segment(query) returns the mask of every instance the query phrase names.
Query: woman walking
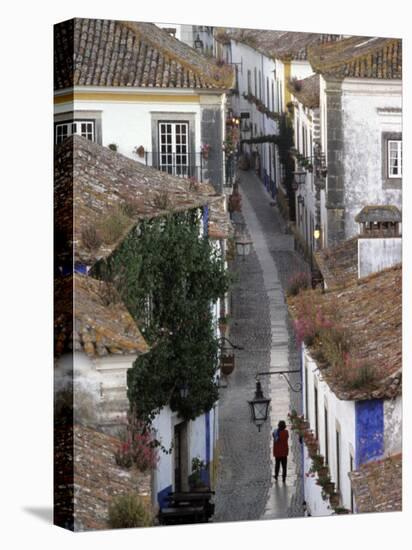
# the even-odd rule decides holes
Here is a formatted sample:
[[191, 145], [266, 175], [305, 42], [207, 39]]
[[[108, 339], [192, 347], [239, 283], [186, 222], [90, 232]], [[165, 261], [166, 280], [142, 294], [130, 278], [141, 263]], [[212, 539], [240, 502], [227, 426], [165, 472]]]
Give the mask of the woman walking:
[[289, 434], [286, 428], [286, 424], [283, 420], [278, 423], [278, 428], [273, 431], [273, 455], [275, 458], [275, 472], [274, 477], [277, 482], [279, 474], [280, 467], [282, 464], [282, 478], [284, 483], [286, 481], [287, 467], [287, 458], [289, 449], [288, 446], [288, 442]]

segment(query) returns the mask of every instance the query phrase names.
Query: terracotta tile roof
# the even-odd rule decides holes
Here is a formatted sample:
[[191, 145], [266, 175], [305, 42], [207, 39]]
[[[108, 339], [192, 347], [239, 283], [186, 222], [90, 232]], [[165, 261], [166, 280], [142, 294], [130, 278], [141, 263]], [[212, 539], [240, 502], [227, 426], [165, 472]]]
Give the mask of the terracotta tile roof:
[[342, 41], [310, 47], [308, 53], [308, 58], [313, 68], [316, 72], [341, 78], [349, 77], [354, 78], [395, 79], [402, 79], [402, 39], [371, 37], [352, 37]]
[[119, 296], [111, 284], [78, 274], [72, 276], [60, 277], [55, 280], [55, 293], [56, 297], [55, 306], [55, 354], [59, 355], [65, 351], [75, 351], [82, 350], [91, 357], [113, 354], [142, 354], [148, 352], [149, 348], [130, 314], [121, 301]]
[[213, 62], [195, 50], [171, 36], [164, 30], [150, 23], [145, 23], [109, 20], [75, 18], [55, 26], [54, 48], [55, 54], [55, 89], [59, 90], [76, 86], [121, 86], [159, 88], [202, 89], [228, 89], [234, 85], [234, 70], [230, 67], [219, 67]]
[[134, 493], [140, 494], [150, 508], [150, 474], [144, 474], [135, 470], [127, 470], [117, 466], [114, 456], [120, 441], [116, 438], [83, 426], [77, 425], [71, 428], [66, 426], [58, 427], [55, 431], [54, 443], [55, 453], [55, 523], [62, 525], [69, 523], [74, 510], [74, 530], [86, 530], [107, 529], [108, 507], [112, 498], [119, 495]]
[[361, 466], [359, 470], [349, 473], [358, 512], [362, 513], [375, 512], [390, 512], [402, 510], [402, 454], [400, 453], [377, 461], [370, 462]]
[[356, 282], [358, 275], [358, 236], [344, 241], [333, 247], [323, 249], [315, 253], [316, 262], [322, 274], [326, 284], [329, 289], [337, 287], [350, 285]]
[[295, 97], [302, 104], [310, 109], [314, 109], [319, 107], [320, 99], [320, 76], [316, 74], [304, 79], [292, 81], [287, 84], [288, 89]]
[[247, 45], [273, 59], [288, 60], [307, 60], [307, 49], [310, 45], [317, 44], [321, 44], [340, 39], [340, 35], [280, 31], [268, 30], [244, 29], [226, 30], [221, 28], [220, 33], [223, 43], [227, 43], [229, 38]]
[[[398, 265], [358, 280], [343, 288], [338, 288], [322, 293], [318, 290], [304, 292], [305, 301], [312, 297], [315, 303], [329, 311], [337, 311], [339, 326], [349, 329], [351, 336], [351, 347], [355, 352], [356, 360], [373, 366], [377, 375], [376, 380], [367, 386], [349, 390], [343, 389], [339, 380], [328, 375], [328, 368], [322, 369], [322, 375], [338, 398], [345, 400], [362, 400], [376, 398], [392, 398], [401, 393], [402, 381], [402, 266]], [[301, 295], [288, 299], [292, 314]]]
[[[163, 216], [171, 212], [181, 211], [222, 202], [222, 195], [217, 195], [213, 187], [207, 184], [195, 184], [186, 179], [173, 176], [130, 159], [79, 136], [72, 136], [55, 148], [55, 213], [58, 251], [57, 256], [60, 261], [70, 262], [74, 247], [75, 260], [87, 265], [93, 265], [96, 261], [109, 255], [113, 251], [140, 219]], [[93, 243], [87, 237], [87, 232], [94, 228], [110, 229], [113, 218], [122, 222], [120, 228], [106, 238]], [[215, 223], [225, 233], [230, 224], [228, 213], [221, 219], [213, 218], [213, 213], [210, 221]]]
[[228, 215], [226, 207], [226, 200], [224, 196], [220, 200], [216, 200], [209, 205], [209, 213], [208, 234], [209, 238], [213, 240], [226, 239], [234, 235], [234, 227]]
[[401, 222], [402, 218], [401, 213], [397, 207], [393, 205], [379, 205], [373, 206], [366, 206], [355, 216], [355, 221], [359, 223], [370, 222]]

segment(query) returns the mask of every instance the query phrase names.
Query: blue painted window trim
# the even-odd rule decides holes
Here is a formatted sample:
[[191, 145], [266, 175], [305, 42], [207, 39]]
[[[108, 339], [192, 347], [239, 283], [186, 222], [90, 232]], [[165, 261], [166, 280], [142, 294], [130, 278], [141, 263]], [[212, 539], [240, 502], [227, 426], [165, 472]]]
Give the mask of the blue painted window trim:
[[208, 230], [209, 212], [209, 208], [206, 204], [203, 208], [202, 214], [203, 222], [203, 234], [206, 238], [208, 235]]
[[355, 419], [356, 441], [355, 458], [356, 468], [365, 463], [382, 458], [384, 454], [384, 413], [383, 400], [379, 399], [373, 399], [371, 400], [357, 401], [355, 404]]
[[169, 493], [173, 492], [173, 487], [171, 484], [157, 493], [157, 498], [158, 504], [160, 508], [168, 507], [169, 505], [169, 499], [168, 501], [166, 497], [170, 494]]

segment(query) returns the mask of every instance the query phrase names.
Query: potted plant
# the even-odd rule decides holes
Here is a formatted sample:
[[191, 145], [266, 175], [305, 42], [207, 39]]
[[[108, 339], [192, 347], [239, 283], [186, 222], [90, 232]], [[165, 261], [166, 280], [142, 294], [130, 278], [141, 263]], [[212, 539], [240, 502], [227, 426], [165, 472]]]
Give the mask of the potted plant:
[[201, 145], [201, 152], [203, 159], [207, 160], [209, 157], [209, 153], [211, 148], [210, 144], [206, 143]]
[[222, 374], [226, 376], [230, 375], [233, 371], [235, 366], [235, 358], [233, 353], [231, 354], [222, 353], [221, 358], [220, 366]]
[[140, 146], [135, 148], [135, 154], [137, 154], [137, 156], [142, 157], [140, 158], [144, 157], [145, 151], [144, 147], [142, 145]]
[[219, 317], [218, 322], [219, 330], [222, 335], [225, 335], [228, 325], [229, 318], [230, 317], [222, 315], [224, 316]]
[[203, 460], [198, 457], [194, 457], [191, 464], [192, 468], [192, 472], [189, 478], [190, 491], [204, 491], [208, 490], [208, 486], [202, 481], [201, 475], [202, 471], [204, 471], [206, 466]]

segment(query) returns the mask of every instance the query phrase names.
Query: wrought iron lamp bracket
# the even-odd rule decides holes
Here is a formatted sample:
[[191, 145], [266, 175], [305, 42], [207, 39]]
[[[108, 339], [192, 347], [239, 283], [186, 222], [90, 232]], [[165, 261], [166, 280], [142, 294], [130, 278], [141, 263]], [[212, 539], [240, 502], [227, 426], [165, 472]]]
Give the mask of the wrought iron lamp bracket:
[[268, 375], [268, 376], [277, 375], [282, 376], [286, 381], [289, 387], [293, 392], [298, 393], [302, 391], [302, 384], [299, 382], [293, 385], [292, 384], [288, 376], [286, 375], [294, 373], [298, 373], [302, 372], [298, 369], [294, 370], [271, 371], [263, 372], [258, 372], [256, 375], [256, 382], [259, 378], [259, 376], [263, 376]]

